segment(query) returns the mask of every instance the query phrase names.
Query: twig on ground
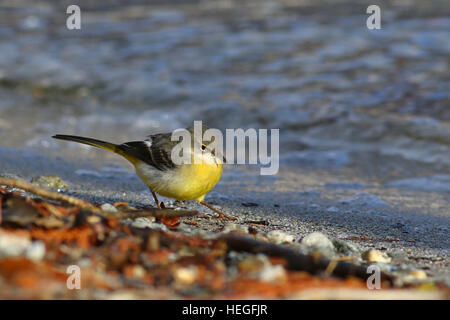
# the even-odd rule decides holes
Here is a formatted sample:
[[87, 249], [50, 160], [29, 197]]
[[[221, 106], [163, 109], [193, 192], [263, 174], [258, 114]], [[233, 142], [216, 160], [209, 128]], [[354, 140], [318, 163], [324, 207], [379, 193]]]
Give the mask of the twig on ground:
[[[253, 253], [262, 253], [270, 256], [274, 256], [284, 258], [287, 262], [287, 269], [306, 271], [315, 274], [326, 271], [335, 276], [343, 278], [354, 276], [366, 280], [371, 275], [367, 273], [366, 267], [356, 265], [342, 261], [331, 261], [328, 259], [311, 255], [307, 255], [296, 252], [289, 248], [278, 245], [272, 244], [242, 236], [228, 234], [220, 237], [227, 245], [229, 250], [242, 251]], [[391, 284], [393, 283], [392, 277], [384, 273], [381, 274], [381, 279], [387, 281]]]
[[102, 211], [101, 209], [86, 201], [78, 198], [63, 194], [55, 192], [33, 185], [23, 180], [17, 179], [0, 177], [0, 185], [3, 185], [18, 188], [34, 194], [38, 196], [56, 201], [59, 201], [64, 203], [82, 208], [90, 211], [94, 213], [98, 213]]

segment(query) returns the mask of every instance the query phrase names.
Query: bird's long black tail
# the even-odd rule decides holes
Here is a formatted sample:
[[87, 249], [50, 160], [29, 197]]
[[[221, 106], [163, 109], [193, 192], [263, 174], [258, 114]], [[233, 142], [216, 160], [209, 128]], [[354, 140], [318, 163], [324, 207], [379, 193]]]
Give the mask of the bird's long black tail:
[[107, 142], [91, 138], [78, 136], [57, 134], [51, 137], [53, 138], [63, 140], [72, 141], [92, 146], [96, 147], [116, 153], [121, 155], [131, 162], [135, 163], [137, 159], [129, 153], [120, 145]]

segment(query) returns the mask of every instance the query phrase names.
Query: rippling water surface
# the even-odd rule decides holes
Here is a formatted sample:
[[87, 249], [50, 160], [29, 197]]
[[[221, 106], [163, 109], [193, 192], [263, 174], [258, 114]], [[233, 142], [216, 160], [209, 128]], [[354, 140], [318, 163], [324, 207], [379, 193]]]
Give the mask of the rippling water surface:
[[[159, 1], [149, 5], [142, 1], [78, 1], [82, 11], [82, 31], [67, 30], [65, 25], [67, 1], [34, 1], [0, 1], [0, 133], [2, 146], [33, 149], [49, 154], [61, 153], [75, 157], [83, 150], [78, 145], [57, 143], [49, 137], [56, 132], [92, 136], [119, 142], [141, 138], [151, 133], [187, 126], [195, 119], [217, 128], [280, 128], [282, 166], [326, 167], [359, 166], [398, 186], [409, 185], [408, 178], [426, 176], [447, 193], [450, 185], [445, 175], [450, 169], [450, 89], [449, 68], [450, 46], [450, 10], [446, 1], [398, 1], [382, 2], [382, 30], [367, 30], [366, 23], [368, 2], [359, 1], [357, 5], [344, 1]], [[424, 181], [415, 179], [411, 185], [418, 187]]]

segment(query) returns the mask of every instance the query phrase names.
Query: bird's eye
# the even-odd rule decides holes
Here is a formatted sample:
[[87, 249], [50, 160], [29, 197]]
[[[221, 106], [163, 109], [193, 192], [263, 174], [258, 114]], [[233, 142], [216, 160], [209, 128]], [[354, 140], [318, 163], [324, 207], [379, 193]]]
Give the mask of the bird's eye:
[[205, 144], [204, 146], [203, 144], [201, 147], [202, 150], [205, 150], [206, 148]]

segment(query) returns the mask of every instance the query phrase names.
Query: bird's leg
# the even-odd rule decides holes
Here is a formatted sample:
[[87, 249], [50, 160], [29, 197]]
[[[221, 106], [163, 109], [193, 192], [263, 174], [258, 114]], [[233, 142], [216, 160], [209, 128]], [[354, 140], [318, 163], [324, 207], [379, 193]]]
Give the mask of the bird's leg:
[[229, 216], [221, 212], [210, 205], [203, 201], [200, 201], [200, 203], [208, 208], [214, 212], [218, 214], [218, 218], [225, 220], [236, 220], [236, 218], [232, 217]]
[[158, 209], [161, 209], [161, 207], [156, 195], [155, 191], [154, 193], [149, 187], [149, 189], [154, 199], [156, 205]]

